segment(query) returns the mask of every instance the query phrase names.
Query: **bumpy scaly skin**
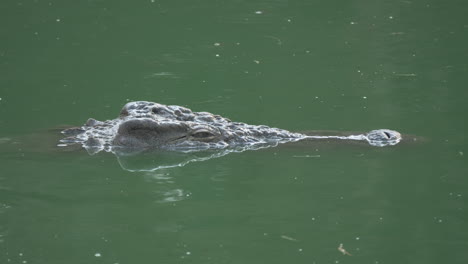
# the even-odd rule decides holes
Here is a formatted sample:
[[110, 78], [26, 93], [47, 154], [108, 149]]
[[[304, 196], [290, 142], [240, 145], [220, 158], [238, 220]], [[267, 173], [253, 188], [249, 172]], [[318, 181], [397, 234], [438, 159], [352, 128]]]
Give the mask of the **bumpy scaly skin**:
[[206, 112], [193, 112], [188, 108], [172, 105], [164, 105], [151, 102], [139, 101], [127, 103], [123, 108], [118, 118], [102, 122], [90, 118], [83, 127], [66, 129], [62, 133], [69, 137], [61, 140], [63, 146], [79, 143], [85, 148], [95, 153], [101, 150], [110, 151], [122, 149], [139, 149], [158, 148], [184, 151], [214, 149], [220, 149], [229, 147], [248, 146], [296, 141], [305, 138], [304, 135], [262, 125], [250, 125], [238, 122], [232, 122], [226, 118]]
[[252, 149], [305, 139], [336, 139], [368, 141], [372, 146], [385, 146], [397, 144], [401, 139], [401, 135], [395, 131], [384, 129], [370, 131], [365, 135], [352, 135], [347, 137], [337, 136], [311, 136], [290, 132], [286, 130], [260, 125], [250, 125], [238, 122], [232, 122], [226, 118], [206, 112], [193, 112], [188, 108], [172, 105], [164, 105], [156, 103], [143, 101], [127, 103], [123, 108], [118, 118], [101, 122], [90, 118], [83, 127], [66, 129], [62, 133], [69, 137], [61, 140], [60, 146], [67, 146], [73, 144], [80, 144], [92, 154], [104, 150], [110, 152], [120, 152], [151, 149], [150, 148], [183, 151], [195, 151], [213, 149], [235, 148], [240, 149]]

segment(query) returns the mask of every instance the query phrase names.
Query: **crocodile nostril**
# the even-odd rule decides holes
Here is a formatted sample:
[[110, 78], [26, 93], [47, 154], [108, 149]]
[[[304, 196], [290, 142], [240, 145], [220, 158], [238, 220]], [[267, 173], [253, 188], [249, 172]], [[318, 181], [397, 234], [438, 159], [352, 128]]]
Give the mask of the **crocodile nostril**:
[[391, 137], [390, 133], [386, 132], [383, 132], [387, 138], [388, 139], [392, 138]]

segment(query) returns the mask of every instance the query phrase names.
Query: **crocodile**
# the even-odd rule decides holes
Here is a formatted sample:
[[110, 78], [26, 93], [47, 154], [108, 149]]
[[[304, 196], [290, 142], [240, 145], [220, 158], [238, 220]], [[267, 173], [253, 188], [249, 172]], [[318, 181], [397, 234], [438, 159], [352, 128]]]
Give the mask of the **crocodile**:
[[263, 148], [289, 142], [305, 140], [336, 139], [343, 140], [363, 141], [377, 147], [392, 146], [398, 144], [402, 138], [399, 132], [388, 129], [379, 129], [363, 134], [345, 136], [333, 135], [310, 135], [292, 132], [282, 129], [261, 125], [251, 125], [240, 122], [234, 122], [224, 117], [206, 112], [195, 112], [185, 107], [174, 105], [166, 105], [153, 102], [139, 101], [126, 103], [116, 119], [101, 121], [91, 118], [82, 126], [70, 128], [61, 131], [65, 136], [57, 146], [64, 147], [79, 144], [92, 155], [101, 151], [116, 153], [129, 153], [142, 152], [148, 150], [163, 150], [189, 153], [200, 151], [229, 149], [235, 151]]

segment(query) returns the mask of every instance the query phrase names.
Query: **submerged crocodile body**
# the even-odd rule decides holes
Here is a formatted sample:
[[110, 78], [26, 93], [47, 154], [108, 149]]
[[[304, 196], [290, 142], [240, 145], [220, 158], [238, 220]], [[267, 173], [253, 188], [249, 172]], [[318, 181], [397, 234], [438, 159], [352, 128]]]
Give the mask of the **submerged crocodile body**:
[[61, 132], [67, 137], [61, 140], [59, 146], [67, 146], [80, 143], [91, 155], [104, 150], [104, 151], [116, 153], [137, 152], [150, 149], [158, 149], [186, 152], [191, 152], [207, 150], [234, 149], [244, 150], [261, 148], [268, 146], [274, 146], [280, 143], [293, 142], [308, 139], [335, 139], [367, 141], [370, 145], [382, 147], [394, 145], [400, 142], [402, 136], [398, 132], [386, 129], [372, 130], [366, 134], [346, 136], [332, 136], [308, 135], [290, 132], [286, 130], [260, 125], [250, 125], [238, 122], [233, 122], [226, 118], [206, 112], [193, 112], [188, 108], [172, 105], [166, 105], [144, 101], [128, 102], [122, 109], [118, 118], [105, 121], [98, 121], [94, 119], [90, 119], [81, 127], [67, 129]]

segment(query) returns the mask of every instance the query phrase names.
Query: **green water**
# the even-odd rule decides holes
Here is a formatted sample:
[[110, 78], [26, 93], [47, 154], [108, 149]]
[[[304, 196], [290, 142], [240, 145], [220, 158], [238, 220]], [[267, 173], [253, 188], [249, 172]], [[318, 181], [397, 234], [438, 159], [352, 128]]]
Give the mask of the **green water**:
[[[3, 0], [0, 8], [0, 263], [342, 263], [468, 263], [468, 178], [466, 128], [468, 68], [468, 4], [464, 1], [308, 1], [304, 0], [226, 1], [103, 1], [21, 1]], [[67, 125], [81, 125], [90, 117], [102, 120], [114, 118], [128, 100], [144, 100], [185, 106], [197, 111], [207, 111], [252, 124], [263, 124], [295, 131], [316, 130], [363, 131], [380, 128], [395, 129], [418, 141], [386, 148], [347, 144], [306, 144], [235, 153], [175, 168], [146, 172], [133, 172], [123, 169], [113, 154], [101, 153], [91, 156], [84, 151], [63, 152], [54, 147], [57, 137], [49, 129]], [[353, 256], [343, 255], [338, 249], [340, 243]]]

